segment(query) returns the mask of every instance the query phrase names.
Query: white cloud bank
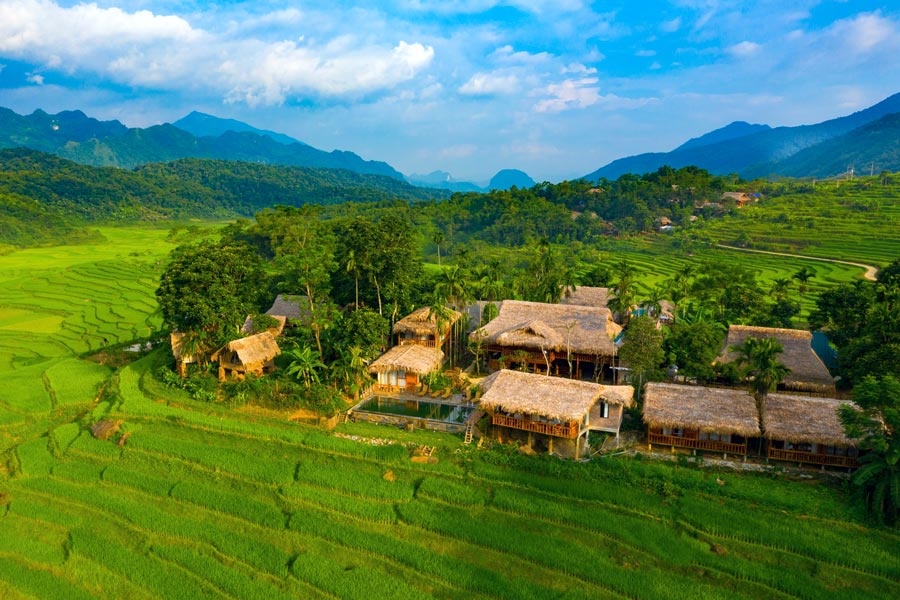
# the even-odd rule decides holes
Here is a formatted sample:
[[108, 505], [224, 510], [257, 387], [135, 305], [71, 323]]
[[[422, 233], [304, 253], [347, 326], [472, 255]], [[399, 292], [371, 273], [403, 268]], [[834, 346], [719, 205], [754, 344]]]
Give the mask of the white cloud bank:
[[78, 4], [68, 9], [48, 0], [4, 0], [0, 5], [0, 51], [5, 55], [74, 74], [88, 73], [110, 78], [120, 84], [168, 90], [206, 88], [221, 94], [226, 100], [251, 104], [279, 104], [292, 97], [355, 97], [392, 88], [415, 77], [430, 65], [434, 56], [434, 48], [418, 43], [396, 42], [393, 46], [359, 42], [352, 36], [343, 36], [320, 43], [303, 44], [301, 30], [292, 41], [273, 42], [254, 39], [233, 39], [195, 27], [179, 16], [157, 15], [145, 10], [129, 13], [117, 8], [101, 8], [94, 4]]

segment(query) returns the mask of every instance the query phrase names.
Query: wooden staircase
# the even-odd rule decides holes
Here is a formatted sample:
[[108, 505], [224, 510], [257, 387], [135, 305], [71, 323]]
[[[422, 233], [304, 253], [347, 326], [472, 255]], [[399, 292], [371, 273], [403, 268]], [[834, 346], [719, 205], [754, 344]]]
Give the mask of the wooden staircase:
[[338, 424], [342, 424], [348, 422], [349, 420], [350, 414], [349, 410], [341, 413], [338, 420]]
[[[477, 431], [477, 424], [480, 418], [484, 415], [484, 411], [480, 410], [475, 410], [466, 421], [466, 426], [464, 438], [464, 444], [471, 444]], [[477, 435], [481, 436], [483, 434], [480, 433]]]
[[471, 444], [474, 434], [474, 424], [471, 422], [467, 422], [464, 439], [464, 444]]

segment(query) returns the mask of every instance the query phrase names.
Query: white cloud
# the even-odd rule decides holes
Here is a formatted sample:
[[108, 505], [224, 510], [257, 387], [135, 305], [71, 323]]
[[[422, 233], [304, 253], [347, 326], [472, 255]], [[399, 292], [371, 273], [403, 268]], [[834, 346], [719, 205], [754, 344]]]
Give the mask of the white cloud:
[[652, 57], [656, 55], [656, 51], [647, 49], [645, 50], [639, 50], [634, 54], [638, 57]]
[[535, 112], [558, 112], [566, 110], [586, 108], [598, 102], [600, 98], [598, 83], [598, 79], [593, 76], [579, 79], [567, 79], [559, 83], [550, 84], [545, 88], [544, 92], [548, 97], [537, 102], [534, 107]]
[[[321, 43], [305, 42], [299, 34], [291, 41], [270, 42], [252, 38], [235, 38], [193, 27], [187, 20], [177, 16], [157, 15], [145, 10], [129, 13], [117, 8], [101, 8], [94, 4], [80, 4], [67, 9], [48, 0], [13, 0], [0, 3], [0, 52], [50, 68], [60, 68], [69, 73], [95, 73], [122, 84], [168, 90], [193, 88], [214, 91], [230, 102], [244, 101], [250, 104], [278, 104], [290, 97], [354, 97], [391, 88], [411, 79], [429, 66], [434, 57], [434, 49], [421, 43], [396, 42], [392, 44], [363, 42], [353, 35], [336, 36]], [[282, 15], [297, 20], [302, 15], [290, 10]]]
[[677, 31], [681, 26], [682, 22], [681, 17], [677, 17], [667, 21], [662, 22], [659, 26], [659, 30], [667, 33], [671, 33]]
[[658, 70], [662, 68], [661, 62], [655, 61], [648, 67], [652, 70]]
[[30, 73], [26, 75], [26, 80], [29, 82], [39, 86], [44, 84], [44, 77], [39, 74]]
[[498, 48], [490, 54], [488, 58], [504, 64], [532, 64], [545, 63], [553, 56], [547, 52], [531, 53], [524, 51], [515, 51], [511, 45], [505, 45]]
[[738, 58], [749, 58], [757, 54], [761, 50], [761, 45], [757, 43], [746, 40], [731, 46], [726, 49], [727, 53]]
[[459, 93], [470, 96], [487, 96], [508, 94], [516, 92], [519, 87], [519, 79], [514, 75], [510, 74], [486, 73], [481, 72], [474, 75], [464, 84], [459, 89]]
[[588, 75], [597, 73], [597, 69], [592, 67], [588, 67], [580, 63], [571, 63], [564, 67], [561, 71], [562, 74], [569, 74]]

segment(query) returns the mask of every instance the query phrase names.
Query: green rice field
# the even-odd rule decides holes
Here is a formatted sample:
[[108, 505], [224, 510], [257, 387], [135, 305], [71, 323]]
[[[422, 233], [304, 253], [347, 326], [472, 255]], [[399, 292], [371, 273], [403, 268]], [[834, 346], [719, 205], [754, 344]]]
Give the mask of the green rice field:
[[[718, 472], [621, 456], [579, 464], [463, 445], [457, 436], [351, 423], [330, 431], [190, 400], [184, 392], [164, 387], [152, 374], [168, 359], [163, 347], [118, 370], [84, 358], [107, 344], [126, 344], [146, 338], [159, 328], [152, 294], [168, 248], [163, 230], [103, 229], [108, 244], [19, 251], [0, 258], [0, 436], [0, 598], [511, 598], [900, 598], [900, 533], [871, 526], [851, 505], [838, 484], [773, 475]], [[103, 442], [90, 436], [89, 426], [102, 418], [121, 420], [121, 434]], [[422, 443], [436, 447], [437, 464], [411, 462], [412, 451]]]

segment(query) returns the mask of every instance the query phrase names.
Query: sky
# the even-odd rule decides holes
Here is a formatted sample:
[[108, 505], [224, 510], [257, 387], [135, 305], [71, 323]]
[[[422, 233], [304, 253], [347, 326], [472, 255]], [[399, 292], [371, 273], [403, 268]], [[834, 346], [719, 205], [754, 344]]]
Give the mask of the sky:
[[384, 160], [407, 175], [446, 171], [457, 179], [484, 183], [501, 168], [520, 168], [538, 182], [581, 177], [617, 158], [643, 152], [671, 150], [688, 139], [738, 120], [780, 127], [814, 123], [858, 111], [900, 91], [900, 2], [771, 0], [662, 0], [591, 2], [576, 0], [390, 0], [367, 2], [133, 0], [78, 2], [43, 0], [0, 0], [0, 104], [21, 114], [78, 109], [93, 117], [139, 127], [174, 121], [195, 110], [288, 134], [322, 150], [351, 150], [369, 160]]

